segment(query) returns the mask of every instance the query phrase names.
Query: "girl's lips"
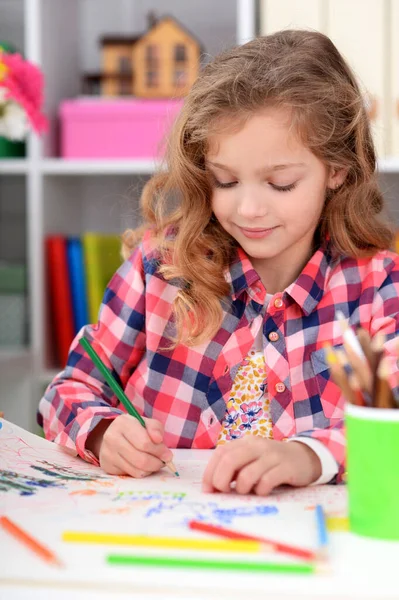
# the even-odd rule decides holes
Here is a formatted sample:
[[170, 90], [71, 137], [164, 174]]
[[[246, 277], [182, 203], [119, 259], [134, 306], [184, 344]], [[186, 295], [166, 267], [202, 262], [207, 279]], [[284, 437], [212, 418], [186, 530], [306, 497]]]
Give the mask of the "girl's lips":
[[245, 236], [249, 238], [262, 238], [267, 236], [271, 234], [277, 227], [267, 228], [245, 228], [239, 227], [239, 228], [243, 234]]

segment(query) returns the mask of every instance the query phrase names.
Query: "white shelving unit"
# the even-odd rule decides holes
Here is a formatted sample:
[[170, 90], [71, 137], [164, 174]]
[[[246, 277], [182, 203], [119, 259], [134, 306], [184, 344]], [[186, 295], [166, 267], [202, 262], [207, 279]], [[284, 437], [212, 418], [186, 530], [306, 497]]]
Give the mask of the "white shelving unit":
[[[0, 410], [4, 410], [8, 418], [31, 430], [35, 430], [35, 412], [42, 389], [58, 371], [50, 359], [46, 333], [46, 308], [45, 275], [43, 244], [45, 236], [50, 233], [76, 235], [88, 229], [120, 232], [126, 227], [136, 224], [138, 212], [135, 208], [143, 183], [154, 171], [156, 162], [149, 160], [132, 161], [106, 160], [64, 160], [57, 157], [57, 109], [61, 99], [78, 95], [81, 64], [79, 37], [79, 19], [90, 10], [95, 10], [95, 17], [104, 23], [107, 15], [99, 16], [101, 0], [1, 0], [4, 6], [19, 3], [25, 24], [24, 45], [25, 56], [43, 68], [46, 80], [46, 110], [51, 122], [50, 133], [43, 141], [34, 136], [29, 139], [27, 159], [21, 160], [0, 160], [0, 177], [11, 176], [25, 178], [26, 202], [27, 255], [29, 278], [30, 343], [28, 348], [20, 350], [4, 349], [0, 351], [0, 376], [2, 383], [0, 394]], [[257, 35], [257, 0], [237, 0], [233, 12], [231, 0], [216, 3], [203, 0], [198, 21], [204, 28], [216, 27], [215, 10], [220, 12], [220, 26], [218, 30], [213, 29], [211, 39], [220, 36], [218, 50], [235, 42], [244, 43]], [[399, 157], [381, 160], [379, 164], [384, 189], [388, 191], [393, 212], [399, 211]], [[109, 3], [117, 12], [124, 4], [135, 18], [135, 9], [152, 0], [115, 0], [102, 6], [109, 10]], [[188, 3], [183, 0], [173, 0], [187, 11], [193, 11], [196, 3]], [[233, 35], [223, 29], [223, 25], [228, 18], [233, 24]], [[206, 16], [206, 1], [212, 9]], [[168, 2], [168, 12], [174, 13]], [[194, 22], [191, 30], [197, 32]]]
[[[76, 235], [88, 229], [118, 232], [137, 223], [137, 202], [143, 184], [154, 171], [157, 163], [151, 160], [64, 160], [57, 157], [57, 109], [61, 99], [77, 95], [80, 90], [81, 58], [82, 46], [87, 54], [88, 40], [82, 38], [79, 19], [85, 18], [87, 26], [91, 27], [92, 16], [106, 26], [110, 8], [107, 0], [0, 0], [0, 10], [11, 20], [22, 17], [24, 33], [24, 55], [43, 69], [46, 82], [46, 112], [50, 119], [50, 133], [41, 141], [34, 135], [29, 139], [26, 159], [0, 160], [0, 176], [15, 176], [25, 178], [26, 202], [27, 259], [29, 276], [29, 346], [24, 349], [4, 348], [0, 350], [0, 377], [2, 384], [0, 394], [0, 408], [9, 419], [32, 431], [36, 429], [35, 416], [38, 401], [44, 387], [60, 369], [52, 364], [47, 340], [44, 239], [49, 232]], [[166, 12], [173, 14], [176, 7], [189, 17], [196, 12], [199, 24], [210, 40], [214, 40], [214, 53], [229, 45], [251, 39], [255, 34], [255, 0], [236, 0], [234, 12], [232, 0], [223, 0], [217, 7], [209, 0], [194, 5], [183, 0], [170, 0]], [[155, 8], [160, 15], [164, 11], [155, 1], [151, 7], [151, 0], [114, 0], [111, 7], [114, 12], [125, 10], [132, 22], [126, 24], [124, 32], [142, 30], [144, 22], [140, 9]], [[192, 22], [190, 29], [196, 33], [196, 23]], [[105, 15], [99, 15], [102, 7]]]

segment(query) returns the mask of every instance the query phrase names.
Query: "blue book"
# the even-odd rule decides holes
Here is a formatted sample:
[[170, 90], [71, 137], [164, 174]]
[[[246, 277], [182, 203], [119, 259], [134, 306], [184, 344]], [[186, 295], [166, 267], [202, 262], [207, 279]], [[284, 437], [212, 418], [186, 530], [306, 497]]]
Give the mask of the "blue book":
[[73, 313], [75, 334], [85, 325], [89, 323], [86, 280], [84, 257], [82, 244], [80, 239], [76, 237], [67, 239], [67, 250], [68, 268], [70, 277]]

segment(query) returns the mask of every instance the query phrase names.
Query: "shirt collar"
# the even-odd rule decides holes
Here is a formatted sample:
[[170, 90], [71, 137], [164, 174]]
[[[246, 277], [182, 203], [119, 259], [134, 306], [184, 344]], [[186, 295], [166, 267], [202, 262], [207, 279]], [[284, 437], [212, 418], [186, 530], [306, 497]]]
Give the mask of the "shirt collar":
[[[309, 315], [316, 307], [324, 292], [327, 277], [334, 259], [330, 240], [328, 238], [312, 256], [296, 280], [285, 289], [284, 293], [290, 296], [299, 306], [305, 315]], [[254, 268], [249, 258], [242, 248], [238, 247], [235, 258], [225, 274], [226, 280], [231, 286], [231, 295], [234, 301], [245, 290], [252, 300], [254, 300], [260, 304], [264, 304], [267, 291], [263, 285], [257, 272]]]

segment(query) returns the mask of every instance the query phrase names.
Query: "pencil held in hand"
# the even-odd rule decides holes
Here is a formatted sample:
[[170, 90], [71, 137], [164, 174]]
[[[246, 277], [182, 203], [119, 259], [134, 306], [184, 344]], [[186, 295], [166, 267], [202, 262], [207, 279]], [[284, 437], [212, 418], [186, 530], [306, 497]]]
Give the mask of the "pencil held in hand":
[[[82, 337], [79, 342], [86, 351], [99, 371], [115, 394], [118, 399], [125, 408], [128, 414], [136, 418], [144, 428], [146, 428], [146, 424], [144, 420], [127, 397], [124, 392], [110, 372], [102, 361], [99, 356], [86, 338]], [[180, 477], [172, 461], [168, 461], [170, 462], [164, 463], [175, 476]]]

